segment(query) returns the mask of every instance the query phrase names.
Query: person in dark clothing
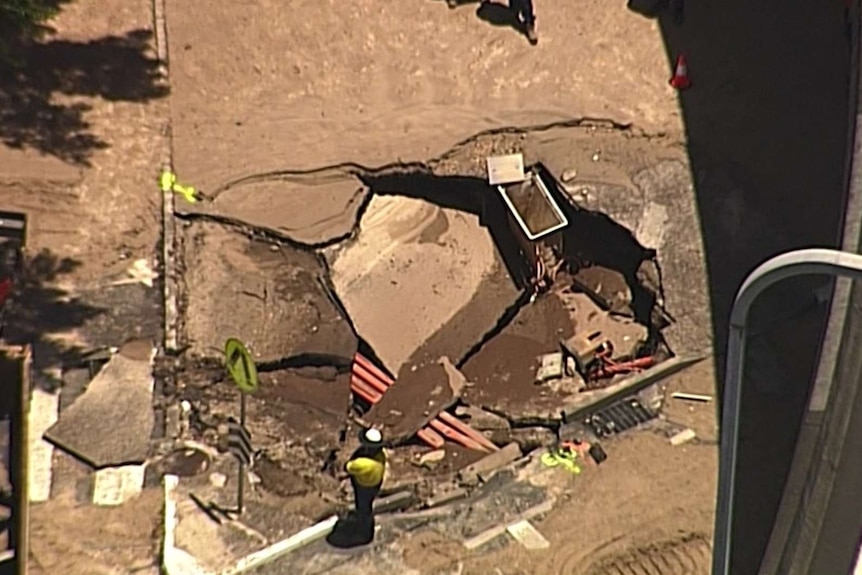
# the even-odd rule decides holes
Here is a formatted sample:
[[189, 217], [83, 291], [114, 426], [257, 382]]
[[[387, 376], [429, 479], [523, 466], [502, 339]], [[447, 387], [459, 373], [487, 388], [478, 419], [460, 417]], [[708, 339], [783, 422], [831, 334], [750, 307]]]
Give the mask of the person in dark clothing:
[[[509, 5], [511, 10], [516, 13], [525, 34], [531, 45], [535, 45], [539, 42], [535, 27], [535, 16], [533, 4], [533, 0], [509, 0]], [[462, 0], [447, 0], [447, 4], [450, 9], [454, 9], [460, 4]], [[489, 0], [483, 0], [484, 3]]]
[[346, 466], [346, 470], [350, 477], [351, 485], [354, 492], [355, 508], [355, 514], [357, 529], [365, 542], [373, 541], [374, 531], [373, 503], [379, 492], [384, 478], [386, 459], [382, 436], [379, 430], [371, 428], [361, 432], [360, 437], [361, 445], [352, 455]]

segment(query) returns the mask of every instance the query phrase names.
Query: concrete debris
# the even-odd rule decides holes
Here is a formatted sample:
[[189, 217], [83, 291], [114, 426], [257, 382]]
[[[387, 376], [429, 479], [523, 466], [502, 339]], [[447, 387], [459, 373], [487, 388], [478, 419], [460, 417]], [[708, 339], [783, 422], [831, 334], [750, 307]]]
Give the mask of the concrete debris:
[[526, 520], [530, 520], [547, 513], [553, 509], [553, 500], [549, 499], [528, 509], [519, 516], [516, 520], [490, 528], [464, 541], [464, 546], [470, 550], [478, 548], [488, 543], [507, 532], [509, 525], [513, 525]]
[[252, 226], [265, 228], [279, 235], [287, 237], [297, 242], [311, 245], [324, 243], [347, 235], [352, 231], [359, 210], [369, 192], [356, 177], [345, 175], [340, 179], [326, 177], [319, 180], [293, 181], [280, 179], [273, 181], [257, 181], [230, 185], [209, 202], [177, 202], [175, 208], [178, 213], [185, 214], [203, 213], [240, 220]]
[[523, 453], [527, 453], [537, 448], [550, 446], [557, 442], [557, 434], [551, 429], [544, 427], [531, 427], [527, 428], [520, 428], [512, 429], [509, 435], [510, 441], [517, 443]]
[[674, 435], [670, 438], [670, 442], [672, 446], [678, 446], [689, 442], [693, 440], [697, 437], [695, 431], [689, 428]]
[[378, 498], [374, 501], [373, 508], [375, 513], [385, 513], [403, 510], [413, 505], [418, 501], [416, 495], [412, 490], [404, 490], [382, 497]]
[[255, 240], [216, 223], [194, 221], [184, 232], [183, 246], [186, 271], [183, 277], [186, 307], [183, 338], [190, 344], [189, 353], [193, 356], [220, 361], [226, 338], [235, 337], [244, 342], [258, 363], [276, 363], [295, 356], [325, 358], [328, 364], [349, 366], [357, 348], [357, 339], [350, 324], [341, 312], [325, 281], [326, 269], [317, 254], [282, 244], [276, 252], [269, 250], [271, 243]]
[[509, 421], [500, 416], [479, 408], [471, 406], [458, 406], [455, 410], [455, 415], [463, 420], [473, 428], [479, 431], [508, 430], [510, 427]]
[[575, 168], [570, 168], [563, 171], [560, 178], [563, 183], [569, 183], [577, 178], [578, 172]]
[[681, 392], [675, 392], [670, 396], [675, 399], [690, 401], [707, 403], [712, 401], [712, 396], [708, 395], [687, 393]]
[[443, 449], [436, 449], [423, 454], [417, 460], [418, 465], [428, 467], [433, 467], [442, 461], [446, 456], [446, 451]]
[[227, 481], [227, 476], [224, 474], [219, 472], [215, 472], [210, 474], [209, 481], [212, 486], [216, 488], [222, 488], [226, 485]]
[[532, 524], [529, 520], [522, 520], [515, 523], [508, 525], [506, 529], [512, 537], [522, 545], [526, 550], [540, 550], [550, 548], [550, 543]]
[[442, 412], [453, 405], [460, 397], [466, 385], [466, 379], [447, 358], [443, 357], [438, 360], [415, 366], [405, 365], [395, 382], [382, 397], [364, 416], [365, 422], [382, 430], [388, 442], [397, 445], [412, 437]]
[[597, 265], [593, 265], [579, 269], [573, 278], [573, 283], [588, 295], [606, 311], [617, 314], [622, 314], [630, 317], [634, 315], [631, 305], [633, 296], [630, 288], [623, 274], [617, 271]]
[[466, 485], [475, 485], [480, 481], [486, 482], [496, 471], [521, 457], [522, 453], [520, 447], [517, 443], [513, 442], [496, 452], [488, 455], [459, 471], [458, 476], [459, 482]]
[[540, 361], [540, 366], [536, 375], [536, 383], [539, 384], [552, 379], [558, 379], [564, 376], [564, 362], [562, 353], [557, 352], [541, 356]]
[[432, 495], [425, 502], [424, 507], [429, 509], [438, 507], [466, 498], [469, 492], [465, 488], [455, 485], [448, 485], [441, 489], [436, 489]]
[[145, 465], [129, 465], [118, 467], [104, 468], [95, 473], [93, 496], [92, 500], [95, 505], [106, 506], [113, 506], [120, 505], [140, 494], [143, 489], [145, 470]]
[[613, 351], [611, 359], [617, 361], [635, 357], [637, 352], [642, 348], [648, 338], [648, 328], [631, 318], [612, 315], [603, 309], [586, 293], [566, 291], [559, 294], [579, 332], [601, 332], [603, 338], [611, 343]]
[[[154, 422], [152, 403], [153, 382], [152, 371], [152, 359], [154, 351], [149, 343], [150, 355], [147, 360], [131, 359], [122, 350], [113, 356], [90, 383], [85, 393], [73, 404], [60, 415], [58, 422], [45, 433], [46, 438], [58, 447], [79, 458], [96, 468], [144, 462], [148, 455]], [[132, 343], [122, 347], [131, 350], [139, 345]]]

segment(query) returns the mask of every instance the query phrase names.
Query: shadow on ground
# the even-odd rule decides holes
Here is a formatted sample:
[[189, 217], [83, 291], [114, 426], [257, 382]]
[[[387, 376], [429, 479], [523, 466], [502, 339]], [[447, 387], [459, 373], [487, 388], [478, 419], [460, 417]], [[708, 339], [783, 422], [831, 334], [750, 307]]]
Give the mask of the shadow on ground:
[[0, 139], [8, 147], [20, 149], [31, 148], [73, 164], [87, 165], [92, 152], [109, 146], [92, 131], [86, 116], [92, 107], [79, 97], [96, 97], [111, 101], [142, 102], [166, 96], [169, 88], [160, 82], [157, 58], [148, 55], [152, 33], [146, 30], [135, 30], [121, 36], [109, 36], [88, 42], [78, 42], [65, 40], [21, 41], [10, 47], [8, 60], [0, 62]]
[[[67, 365], [77, 365], [83, 362], [84, 350], [70, 343], [51, 338], [51, 334], [68, 333], [103, 314], [104, 310], [71, 297], [55, 285], [66, 275], [73, 273], [81, 263], [69, 258], [61, 258], [49, 251], [42, 251], [26, 259], [21, 276], [17, 281], [13, 295], [3, 318], [2, 337], [7, 343], [33, 346], [34, 367], [60, 364]], [[36, 377], [36, 383], [52, 391], [59, 382], [43, 377]]]
[[[722, 377], [730, 306], [743, 279], [756, 265], [778, 253], [802, 247], [836, 247], [839, 242], [844, 200], [848, 118], [849, 46], [843, 4], [794, 1], [780, 6], [762, 0], [715, 3], [686, 2], [682, 22], [667, 1], [630, 0], [629, 9], [641, 15], [657, 14], [668, 57], [668, 77], [677, 56], [685, 53], [693, 86], [680, 95], [707, 261], [717, 372]], [[757, 572], [782, 492], [814, 370], [825, 321], [824, 307], [804, 324], [792, 319], [763, 336], [766, 347], [775, 351], [775, 368], [748, 374], [742, 402], [740, 457], [731, 573], [743, 575]], [[762, 304], [777, 308], [802, 307], [811, 279], [764, 294]]]

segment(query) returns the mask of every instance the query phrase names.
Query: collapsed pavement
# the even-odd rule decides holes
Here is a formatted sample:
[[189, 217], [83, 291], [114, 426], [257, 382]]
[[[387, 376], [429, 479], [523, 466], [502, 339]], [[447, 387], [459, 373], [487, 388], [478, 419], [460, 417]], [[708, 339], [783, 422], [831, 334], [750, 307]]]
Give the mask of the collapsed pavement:
[[[241, 337], [250, 347], [261, 371], [261, 391], [249, 400], [249, 427], [258, 451], [253, 473], [266, 494], [309, 501], [321, 513], [345, 502], [339, 484], [341, 462], [350, 453], [357, 425], [377, 424], [395, 440], [384, 492], [410, 491], [402, 506], [435, 505], [456, 498], [476, 482], [459, 473], [507, 446], [517, 445], [517, 456], [559, 442], [562, 429], [569, 435], [578, 423], [587, 438], [589, 410], [607, 407], [607, 398], [625, 398], [662, 377], [662, 362], [673, 356], [661, 333], [673, 320], [664, 309], [661, 275], [655, 250], [640, 245], [631, 232], [606, 215], [582, 207], [567, 185], [542, 164], [532, 165], [546, 191], [546, 201], [567, 223], [538, 241], [521, 236], [514, 212], [487, 181], [484, 161], [465, 163], [446, 158], [427, 166], [397, 166], [387, 170], [328, 175], [356, 218], [352, 226], [328, 213], [319, 217], [333, 226], [311, 238], [307, 230], [324, 228], [293, 215], [289, 225], [278, 225], [273, 214], [232, 213], [226, 203], [182, 209], [181, 257], [184, 360], [180, 361], [181, 398], [189, 402], [190, 433], [218, 446], [223, 423], [236, 415], [236, 392], [220, 384], [220, 347], [226, 337]], [[274, 194], [282, 174], [249, 180]], [[472, 150], [490, 155], [518, 151], [510, 140], [493, 149]]]

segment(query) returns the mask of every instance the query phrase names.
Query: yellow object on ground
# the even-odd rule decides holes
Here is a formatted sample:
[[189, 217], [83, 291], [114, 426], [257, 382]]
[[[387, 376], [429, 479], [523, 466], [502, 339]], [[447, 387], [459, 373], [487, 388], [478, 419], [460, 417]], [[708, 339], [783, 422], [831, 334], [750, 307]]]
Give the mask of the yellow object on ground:
[[194, 203], [198, 201], [198, 195], [194, 187], [190, 186], [186, 186], [178, 183], [176, 175], [168, 171], [163, 171], [160, 176], [159, 181], [160, 187], [163, 192], [171, 191], [181, 195], [190, 203]]
[[372, 457], [358, 457], [349, 461], [346, 466], [346, 470], [355, 480], [360, 485], [364, 487], [374, 487], [378, 486], [382, 483], [384, 475], [386, 459], [385, 452], [382, 450]]
[[545, 466], [552, 467], [560, 466], [575, 474], [580, 474], [581, 470], [580, 466], [576, 463], [577, 457], [577, 453], [572, 450], [566, 449], [560, 449], [547, 452], [541, 456], [541, 461]]

